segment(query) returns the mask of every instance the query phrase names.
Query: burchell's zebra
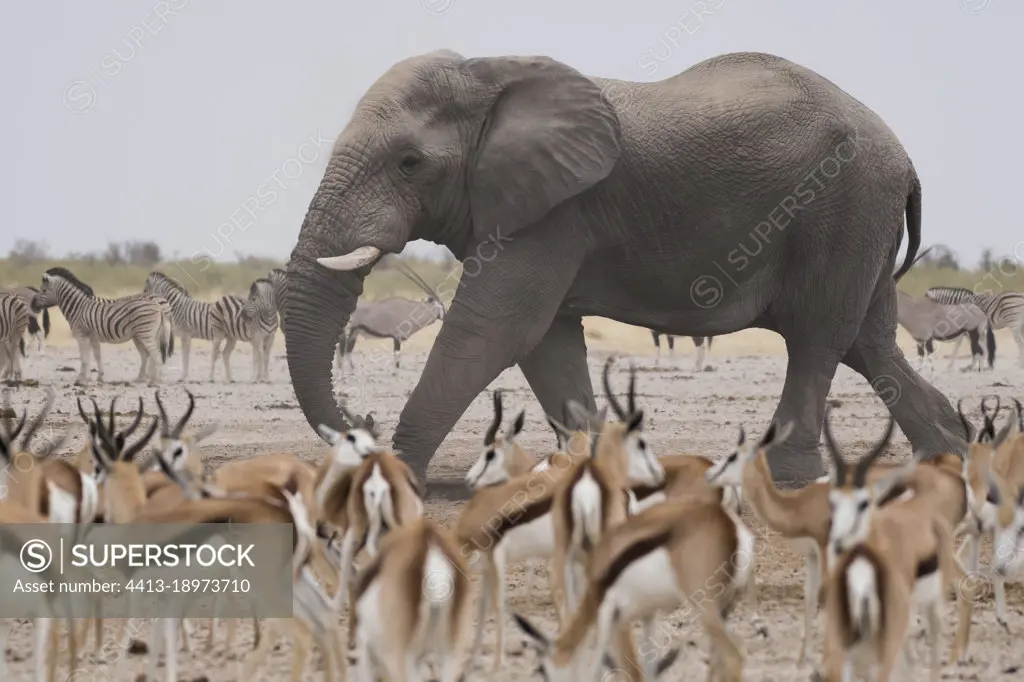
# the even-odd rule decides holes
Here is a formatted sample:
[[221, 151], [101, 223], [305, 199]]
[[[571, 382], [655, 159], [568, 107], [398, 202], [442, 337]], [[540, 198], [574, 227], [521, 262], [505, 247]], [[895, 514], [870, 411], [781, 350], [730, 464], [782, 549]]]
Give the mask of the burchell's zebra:
[[[971, 369], [979, 370], [983, 368], [983, 357], [987, 355], [989, 369], [993, 366], [996, 348], [994, 334], [986, 316], [981, 309], [970, 303], [948, 305], [939, 303], [926, 297], [915, 298], [897, 289], [897, 321], [914, 339], [917, 344], [919, 358], [918, 371], [923, 371], [926, 365], [931, 373], [934, 369], [932, 364], [933, 342], [957, 340], [948, 368], [953, 367], [964, 335], [968, 335], [971, 343], [972, 355]], [[986, 335], [987, 347], [983, 347], [980, 342], [981, 335]]]
[[[171, 311], [171, 318], [174, 330], [180, 338], [183, 354], [183, 368], [181, 381], [187, 381], [189, 373], [189, 364], [191, 340], [195, 338], [212, 341], [216, 347], [223, 341], [226, 335], [215, 305], [191, 297], [186, 288], [181, 282], [158, 271], [152, 271], [145, 282], [144, 292], [160, 295], [167, 300]], [[211, 361], [210, 381], [214, 381], [216, 354]]]
[[[269, 356], [274, 337], [279, 325], [273, 286], [269, 279], [259, 278], [251, 285], [248, 299], [235, 296], [225, 296], [215, 303], [218, 317], [225, 331], [224, 362], [226, 375], [229, 382], [233, 381], [230, 370], [230, 355], [237, 341], [249, 341], [253, 348], [253, 382], [269, 381]], [[218, 353], [218, 344], [214, 345], [214, 362]]]
[[986, 315], [993, 329], [1010, 328], [1019, 351], [1019, 363], [1024, 368], [1024, 294], [1010, 291], [997, 294], [982, 293], [977, 294], [966, 288], [954, 287], [932, 287], [926, 293], [926, 297], [939, 303], [950, 304], [971, 303], [979, 307]]
[[274, 268], [268, 272], [267, 278], [271, 283], [273, 287], [275, 304], [280, 318], [281, 330], [283, 335], [284, 317], [284, 300], [287, 275], [286, 271], [281, 268]]
[[[710, 349], [714, 336], [695, 336], [691, 338], [696, 348], [696, 356], [694, 366], [694, 371], [699, 372], [703, 371], [706, 354]], [[660, 361], [661, 351], [660, 338], [663, 334], [650, 329], [656, 350], [656, 363]], [[674, 356], [674, 335], [664, 334], [669, 348], [670, 356]]]
[[47, 270], [42, 277], [42, 286], [33, 303], [33, 309], [39, 309], [57, 305], [67, 320], [80, 349], [81, 367], [76, 383], [88, 381], [90, 365], [90, 346], [97, 365], [97, 381], [103, 382], [103, 372], [100, 349], [101, 343], [122, 343], [132, 340], [139, 353], [141, 362], [140, 371], [136, 381], [143, 381], [149, 364], [149, 385], [156, 386], [161, 382], [163, 365], [172, 350], [173, 339], [168, 301], [160, 296], [142, 293], [116, 299], [108, 299], [95, 296], [92, 289], [65, 268], [55, 267]]
[[0, 378], [11, 379], [17, 382], [22, 379], [21, 359], [25, 354], [25, 345], [24, 334], [29, 325], [29, 320], [35, 319], [29, 306], [17, 293], [10, 292], [0, 294]]
[[6, 289], [0, 287], [0, 294], [7, 293], [11, 293], [15, 294], [29, 306], [32, 314], [28, 324], [28, 332], [30, 336], [36, 340], [37, 350], [42, 354], [44, 347], [44, 339], [48, 336], [50, 328], [49, 310], [45, 308], [42, 311], [42, 326], [40, 324], [35, 311], [31, 310], [32, 302], [39, 291], [36, 287], [29, 286]]

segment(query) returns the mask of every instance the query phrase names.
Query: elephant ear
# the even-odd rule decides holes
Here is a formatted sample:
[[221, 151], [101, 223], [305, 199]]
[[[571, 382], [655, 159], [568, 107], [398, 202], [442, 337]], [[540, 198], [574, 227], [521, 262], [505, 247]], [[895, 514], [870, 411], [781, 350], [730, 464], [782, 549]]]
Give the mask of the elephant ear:
[[594, 81], [564, 64], [546, 57], [502, 57], [470, 59], [466, 62], [469, 72], [482, 87], [494, 89], [493, 99], [485, 121], [468, 182], [475, 237], [480, 241], [495, 236], [497, 229], [503, 235], [512, 234], [538, 221], [562, 202], [584, 191], [607, 177], [620, 157], [621, 128], [617, 116]]

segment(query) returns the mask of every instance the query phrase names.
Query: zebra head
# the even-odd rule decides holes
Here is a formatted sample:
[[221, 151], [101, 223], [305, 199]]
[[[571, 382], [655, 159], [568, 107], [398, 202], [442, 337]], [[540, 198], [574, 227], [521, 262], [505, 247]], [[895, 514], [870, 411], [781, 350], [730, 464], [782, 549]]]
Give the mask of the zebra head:
[[32, 309], [36, 311], [58, 305], [61, 297], [74, 290], [87, 297], [91, 297], [95, 294], [91, 288], [80, 280], [67, 269], [60, 267], [53, 267], [44, 272], [40, 289], [32, 301]]

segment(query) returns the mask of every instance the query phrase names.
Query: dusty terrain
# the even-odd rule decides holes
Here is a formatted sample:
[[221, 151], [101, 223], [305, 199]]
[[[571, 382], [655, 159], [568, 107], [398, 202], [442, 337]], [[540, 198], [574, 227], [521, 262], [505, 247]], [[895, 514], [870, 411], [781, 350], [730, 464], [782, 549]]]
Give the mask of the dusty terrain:
[[[708, 358], [715, 370], [697, 374], [692, 371], [693, 345], [686, 337], [677, 339], [675, 359], [664, 355], [657, 365], [647, 331], [595, 319], [588, 323], [592, 373], [596, 384], [604, 357], [612, 350], [634, 358], [639, 367], [638, 398], [649, 414], [650, 440], [659, 453], [686, 451], [719, 455], [731, 451], [739, 424], [759, 432], [771, 417], [784, 380], [785, 360], [781, 338], [754, 330], [717, 339]], [[271, 358], [271, 384], [250, 384], [250, 348], [240, 347], [233, 357], [234, 384], [223, 383], [223, 368], [218, 366], [218, 383], [208, 383], [209, 345], [197, 342], [193, 345], [192, 382], [186, 385], [197, 397], [196, 424], [218, 421], [220, 429], [205, 448], [205, 457], [213, 464], [275, 450], [293, 451], [311, 459], [320, 457], [324, 449], [297, 409], [280, 340]], [[801, 631], [802, 561], [749, 516], [760, 542], [757, 577], [760, 586], [761, 614], [770, 626], [767, 639], [756, 638], [746, 609], [741, 606], [729, 622], [749, 650], [744, 680], [807, 680], [811, 669], [795, 667]], [[138, 356], [130, 345], [103, 348], [107, 385], [72, 386], [78, 367], [78, 348], [57, 332], [42, 357], [31, 344], [24, 365], [25, 378], [38, 380], [40, 385], [9, 389], [13, 404], [38, 409], [47, 384], [57, 391], [58, 399], [50, 424], [56, 429], [78, 421], [74, 396], [93, 396], [108, 403], [113, 394], [121, 396], [120, 408], [128, 412], [141, 394], [151, 410], [153, 389], [129, 384], [138, 370]], [[391, 373], [391, 343], [359, 342], [356, 358], [369, 368], [337, 384], [357, 412], [372, 411], [388, 442], [404, 400], [415, 385], [437, 326], [412, 339], [398, 373]], [[1024, 592], [1019, 584], [1008, 585], [1009, 633], [997, 626], [990, 598], [976, 610], [973, 644], [967, 664], [946, 666], [942, 679], [971, 680], [1024, 679]], [[946, 357], [937, 359], [935, 385], [954, 401], [965, 396], [977, 418], [977, 401], [981, 394], [998, 394], [1005, 403], [1024, 385], [1024, 371], [1016, 366], [1017, 350], [1010, 339], [1000, 335], [1000, 352], [995, 372], [962, 373], [963, 354], [955, 371], [946, 370]], [[835, 414], [837, 437], [853, 452], [861, 452], [883, 429], [884, 406], [861, 378], [841, 366], [830, 396], [841, 403]], [[480, 439], [492, 413], [489, 394], [480, 394], [443, 446], [432, 464], [431, 477], [461, 477], [479, 451]], [[683, 647], [680, 659], [662, 679], [679, 680], [705, 676], [705, 639], [697, 624], [679, 614], [666, 616], [659, 630], [659, 646], [668, 647], [668, 632]], [[527, 406], [527, 425], [522, 444], [542, 451], [555, 442], [519, 371], [512, 368], [492, 384], [507, 390], [507, 412]], [[238, 649], [226, 653], [219, 644], [212, 652], [181, 656], [181, 679], [238, 680], [237, 657], [251, 641], [250, 627], [242, 624]], [[510, 578], [510, 608], [531, 615], [551, 632], [554, 616], [546, 593], [526, 590], [523, 567], [513, 567]], [[506, 663], [494, 680], [530, 680], [536, 661], [509, 619], [506, 628]], [[30, 679], [31, 626], [14, 624], [7, 655], [13, 680]], [[170, 359], [163, 395], [171, 415], [181, 414], [186, 400], [179, 384], [180, 356]], [[289, 645], [283, 641], [264, 669], [264, 679], [285, 679], [291, 663]], [[85, 681], [113, 679], [110, 666], [105, 664], [67, 678], [63, 667], [59, 678]], [[130, 655], [118, 678], [130, 680], [146, 670], [146, 657]], [[458, 504], [431, 501], [427, 514], [448, 521], [458, 513]], [[488, 623], [483, 654], [487, 670], [477, 670], [472, 677], [488, 676], [494, 625]], [[905, 438], [897, 431], [892, 456], [903, 458], [910, 452]], [[321, 679], [317, 654], [302, 679]], [[914, 627], [916, 660], [925, 657], [924, 640]], [[194, 646], [201, 650], [207, 624], [199, 622]], [[626, 367], [621, 363], [616, 383], [625, 389]], [[947, 635], [954, 627], [951, 607], [945, 622]], [[148, 624], [142, 624], [139, 635], [148, 638]], [[925, 672], [918, 668], [914, 679], [924, 679]], [[820, 650], [820, 628], [814, 651]]]

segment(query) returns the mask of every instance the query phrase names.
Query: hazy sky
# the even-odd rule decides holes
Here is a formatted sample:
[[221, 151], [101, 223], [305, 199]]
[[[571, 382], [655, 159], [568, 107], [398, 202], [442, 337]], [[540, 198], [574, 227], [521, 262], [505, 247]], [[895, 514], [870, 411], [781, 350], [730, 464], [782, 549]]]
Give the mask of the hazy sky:
[[[516, 0], [400, 0], [272, 2], [268, 0], [109, 0], [10, 3], [5, 9], [0, 39], [6, 82], [0, 141], [4, 244], [21, 237], [45, 240], [56, 254], [102, 249], [108, 240], [153, 239], [169, 254], [233, 259], [237, 251], [286, 259], [323, 170], [327, 151], [366, 87], [394, 62], [417, 53], [448, 47], [466, 56], [545, 53], [591, 75], [641, 80], [661, 80], [705, 58], [731, 51], [769, 51], [816, 69], [878, 112], [903, 140], [923, 181], [924, 243], [946, 242], [972, 263], [985, 246], [1024, 258], [1022, 221], [1012, 208], [1022, 195], [1024, 51], [1024, 4], [1013, 0], [902, 0], [898, 2], [852, 2], [733, 0]], [[243, 232], [218, 228], [255, 200], [265, 209]]]

